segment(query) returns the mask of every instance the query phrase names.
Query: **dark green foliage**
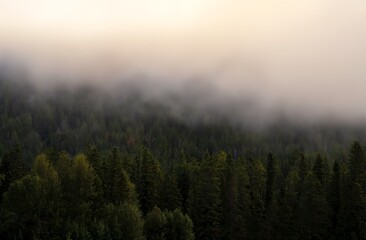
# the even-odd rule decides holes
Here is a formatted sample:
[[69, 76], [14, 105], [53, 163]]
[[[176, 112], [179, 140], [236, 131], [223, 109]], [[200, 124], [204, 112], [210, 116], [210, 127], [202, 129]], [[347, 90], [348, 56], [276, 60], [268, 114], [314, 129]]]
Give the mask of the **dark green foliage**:
[[223, 229], [222, 238], [225, 239], [233, 239], [233, 238], [237, 239], [237, 235], [236, 228], [240, 222], [239, 199], [239, 192], [238, 173], [237, 169], [238, 165], [234, 161], [233, 156], [229, 155], [225, 164], [223, 179], [221, 184], [222, 186], [222, 192], [223, 214], [223, 223], [222, 221]]
[[193, 224], [191, 220], [188, 215], [183, 214], [180, 209], [176, 209], [173, 211], [168, 211], [166, 210], [162, 212], [158, 207], [154, 207], [151, 211], [147, 213], [145, 221], [144, 230], [147, 240], [194, 240], [193, 228]]
[[300, 203], [299, 216], [298, 214], [299, 223], [300, 239], [325, 239], [328, 234], [328, 230], [330, 226], [329, 212], [324, 189], [321, 183], [313, 173], [309, 173], [306, 179], [304, 195], [302, 197]]
[[333, 167], [333, 173], [330, 182], [328, 190], [328, 198], [329, 205], [331, 212], [332, 227], [331, 232], [332, 230], [332, 235], [335, 236], [338, 228], [339, 216], [339, 212], [341, 208], [341, 176], [339, 163], [335, 160]]
[[317, 154], [317, 156], [314, 164], [313, 171], [317, 179], [321, 184], [324, 188], [326, 185], [326, 167], [325, 162], [321, 156], [319, 155], [321, 154]]
[[107, 204], [102, 210], [103, 230], [100, 234], [100, 238], [104, 237], [107, 239], [116, 240], [121, 239], [142, 240], [146, 238], [143, 235], [143, 226], [144, 222], [140, 211], [136, 205], [132, 205], [128, 203], [124, 203], [116, 205], [112, 204]]
[[166, 223], [165, 226], [165, 238], [168, 240], [194, 240], [193, 228], [193, 224], [192, 221], [188, 215], [184, 215], [181, 211], [180, 209], [176, 209], [172, 212], [166, 211], [164, 213]]
[[60, 190], [60, 181], [57, 173], [47, 160], [45, 155], [39, 155], [36, 159], [31, 173], [16, 181], [11, 184], [8, 191], [4, 196], [3, 205], [1, 210], [5, 220], [4, 228], [5, 238], [23, 239], [40, 238], [40, 239], [51, 238], [58, 230], [60, 222], [59, 213], [61, 205]]
[[[177, 118], [165, 107], [133, 98], [106, 100], [91, 90], [79, 89], [74, 91], [55, 89], [56, 94], [36, 94], [34, 89], [0, 80], [0, 239], [98, 239], [102, 240], [127, 239], [163, 239], [190, 240], [195, 239], [254, 239], [302, 240], [366, 239], [366, 162], [362, 145], [365, 139], [362, 129], [351, 130], [328, 127], [298, 128], [287, 125], [283, 127], [275, 124], [261, 132], [246, 128], [233, 127], [220, 120], [203, 119], [188, 123]], [[355, 142], [349, 152], [346, 147], [352, 137], [363, 141]]]
[[273, 200], [274, 196], [275, 177], [275, 165], [272, 153], [269, 153], [269, 154], [267, 158], [267, 164], [266, 173], [267, 177], [266, 178], [266, 184], [265, 203], [265, 210], [267, 214], [271, 211], [273, 206], [272, 206], [274, 199]]
[[144, 232], [147, 237], [147, 240], [162, 240], [166, 239], [165, 236], [165, 232], [166, 220], [165, 216], [158, 207], [155, 206], [152, 210], [148, 212], [145, 219]]
[[23, 160], [22, 152], [18, 144], [14, 149], [4, 154], [1, 161], [0, 168], [0, 174], [2, 175], [2, 179], [0, 187], [0, 200], [2, 196], [2, 195], [8, 188], [10, 184], [11, 183], [20, 178], [26, 174], [26, 168], [25, 164]]
[[140, 166], [141, 164], [137, 188], [138, 191], [141, 208], [145, 215], [149, 210], [153, 209], [153, 207], [158, 205], [158, 195], [162, 177], [162, 174], [159, 162], [157, 161], [148, 149], [145, 148], [141, 150]]
[[366, 167], [366, 163], [364, 157], [364, 152], [359, 143], [358, 142], [354, 142], [351, 149], [349, 159], [349, 173], [350, 181], [354, 183], [358, 183], [362, 185], [364, 185], [364, 177], [366, 173], [365, 171]]
[[194, 163], [187, 163], [186, 159], [184, 154], [182, 161], [177, 170], [177, 184], [180, 191], [180, 194], [182, 198], [182, 203], [181, 203], [183, 211], [183, 212], [187, 213], [188, 211], [188, 202], [191, 180], [192, 176], [192, 172], [194, 168]]
[[221, 224], [222, 216], [221, 182], [220, 178], [221, 176], [220, 163], [220, 159], [206, 154], [206, 158], [202, 161], [197, 169], [193, 173], [193, 177], [192, 181], [194, 183], [191, 187], [189, 197], [189, 214], [191, 217], [195, 226], [195, 231], [197, 239], [217, 239], [221, 236], [222, 232]]
[[180, 191], [179, 191], [175, 175], [166, 175], [163, 180], [160, 187], [160, 191], [159, 195], [160, 197], [159, 201], [159, 205], [163, 210], [167, 209], [168, 210], [174, 210], [181, 207], [181, 203], [182, 199]]
[[247, 223], [248, 230], [251, 234], [251, 239], [263, 239], [264, 230], [265, 210], [265, 198], [266, 180], [265, 176], [266, 174], [266, 170], [262, 162], [258, 160], [254, 160], [253, 162], [249, 163], [248, 171], [249, 179], [249, 218], [250, 220], [248, 224]]
[[363, 229], [365, 221], [365, 193], [363, 187], [364, 183], [365, 169], [365, 163], [364, 154], [363, 150], [358, 142], [354, 142], [351, 148], [349, 157], [348, 166], [349, 171], [344, 182], [340, 215], [339, 224], [338, 234], [340, 238], [357, 239], [361, 239], [363, 233]]

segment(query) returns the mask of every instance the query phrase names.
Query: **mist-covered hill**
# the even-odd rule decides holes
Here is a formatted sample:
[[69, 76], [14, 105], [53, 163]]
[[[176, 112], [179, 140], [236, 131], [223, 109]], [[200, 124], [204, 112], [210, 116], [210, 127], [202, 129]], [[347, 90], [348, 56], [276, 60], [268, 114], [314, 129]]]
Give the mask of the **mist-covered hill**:
[[[250, 104], [242, 105], [240, 117], [229, 109], [223, 107], [231, 104], [195, 106], [195, 101], [200, 105], [202, 89], [196, 88], [182, 94], [158, 95], [146, 95], [140, 85], [122, 84], [109, 89], [86, 85], [75, 86], [61, 85], [50, 88], [42, 88], [27, 81], [2, 78], [0, 85], [0, 239], [7, 239], [146, 239], [251, 239], [332, 239], [339, 235], [341, 239], [362, 235], [365, 182], [365, 161], [362, 146], [365, 142], [365, 127], [331, 122], [296, 122], [292, 120], [268, 115], [270, 120], [257, 119], [249, 113], [256, 109]], [[362, 143], [354, 142], [350, 151], [349, 146], [355, 139]], [[248, 110], [249, 118], [243, 118]]]
[[[253, 117], [253, 106], [244, 104], [239, 108], [242, 113], [238, 118], [239, 106], [230, 109], [230, 102], [219, 105], [210, 104], [203, 107], [197, 107], [202, 101], [201, 95], [206, 90], [199, 87], [189, 89], [184, 93], [172, 93], [163, 97], [148, 95], [137, 85], [129, 84], [121, 84], [109, 89], [101, 89], [91, 85], [82, 85], [75, 87], [64, 85], [42, 89], [30, 82], [4, 78], [0, 79], [0, 156], [8, 149], [19, 144], [29, 162], [36, 154], [51, 148], [58, 151], [65, 150], [70, 153], [75, 154], [84, 150], [91, 144], [103, 150], [116, 146], [125, 151], [130, 151], [141, 145], [146, 146], [163, 158], [162, 162], [174, 161], [182, 150], [188, 155], [198, 158], [202, 156], [202, 148], [212, 152], [223, 150], [236, 153], [247, 158], [263, 158], [269, 150], [284, 159], [289, 158], [295, 151], [304, 151], [309, 154], [322, 153], [333, 159], [343, 160], [345, 151], [353, 140], [365, 141], [365, 128], [361, 126], [328, 122], [302, 122], [270, 115]], [[248, 111], [248, 119], [242, 116]]]

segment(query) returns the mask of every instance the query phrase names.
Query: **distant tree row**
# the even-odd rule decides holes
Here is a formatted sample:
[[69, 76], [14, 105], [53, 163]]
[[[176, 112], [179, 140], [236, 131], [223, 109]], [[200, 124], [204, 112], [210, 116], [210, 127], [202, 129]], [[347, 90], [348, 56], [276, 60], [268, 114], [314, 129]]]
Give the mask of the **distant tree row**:
[[[109, 94], [104, 94], [96, 89], [84, 87], [70, 89], [59, 87], [52, 90], [39, 91], [31, 84], [27, 84], [23, 81], [13, 81], [9, 79], [3, 79], [0, 71], [0, 157], [18, 144], [22, 149], [22, 153], [28, 167], [32, 164], [35, 156], [47, 149], [52, 148], [59, 152], [66, 151], [72, 155], [87, 151], [87, 146], [91, 144], [96, 145], [105, 155], [105, 150], [118, 146], [123, 154], [139, 151], [141, 145], [148, 147], [152, 153], [158, 157], [163, 169], [168, 168], [178, 160], [182, 150], [188, 156], [202, 159], [206, 149], [211, 154], [221, 151], [235, 153], [250, 158], [257, 158], [264, 160], [269, 151], [282, 160], [291, 160], [295, 158], [294, 153], [299, 150], [305, 153], [306, 157], [314, 158], [318, 152], [332, 159], [336, 159], [340, 162], [346, 158], [347, 148], [354, 139], [359, 139], [362, 144], [366, 144], [366, 129], [362, 128], [332, 125], [318, 125], [300, 126], [281, 121], [275, 124], [265, 126], [261, 130], [255, 123], [245, 123], [245, 117], [240, 125], [236, 124], [229, 124], [236, 119], [230, 114], [223, 116], [209, 115], [187, 108], [183, 116], [177, 116], [176, 112], [183, 109], [170, 109], [164, 102], [148, 102], [138, 94], [129, 93], [124, 89], [116, 89]], [[242, 112], [245, 116], [245, 107]]]

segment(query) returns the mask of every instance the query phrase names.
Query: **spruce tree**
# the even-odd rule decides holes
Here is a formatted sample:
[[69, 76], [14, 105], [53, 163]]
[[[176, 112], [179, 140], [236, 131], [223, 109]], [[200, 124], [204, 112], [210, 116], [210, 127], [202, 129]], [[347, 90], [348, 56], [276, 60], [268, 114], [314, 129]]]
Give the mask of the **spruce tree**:
[[332, 174], [328, 190], [328, 201], [331, 212], [332, 229], [332, 235], [335, 236], [337, 231], [339, 218], [339, 213], [341, 206], [341, 177], [339, 164], [336, 160], [333, 165], [333, 174]]
[[159, 198], [159, 206], [164, 210], [174, 210], [181, 207], [181, 199], [182, 199], [180, 191], [179, 191], [175, 175], [171, 174], [165, 176], [162, 182], [160, 187]]
[[206, 157], [200, 164], [193, 174], [193, 181], [195, 184], [191, 186], [189, 197], [189, 213], [192, 218], [194, 225], [196, 235], [198, 239], [217, 239], [221, 237], [222, 231], [221, 227], [222, 217], [221, 184], [220, 174], [217, 160], [207, 153], [206, 152]]
[[275, 179], [276, 176], [274, 159], [273, 158], [272, 153], [269, 153], [267, 157], [266, 179], [266, 184], [265, 203], [265, 210], [267, 214], [269, 213], [272, 207], [274, 195]]
[[158, 205], [158, 193], [162, 178], [162, 174], [159, 162], [153, 156], [150, 151], [144, 148], [141, 153], [141, 165], [140, 176], [137, 187], [141, 208], [144, 214], [145, 214], [154, 207]]

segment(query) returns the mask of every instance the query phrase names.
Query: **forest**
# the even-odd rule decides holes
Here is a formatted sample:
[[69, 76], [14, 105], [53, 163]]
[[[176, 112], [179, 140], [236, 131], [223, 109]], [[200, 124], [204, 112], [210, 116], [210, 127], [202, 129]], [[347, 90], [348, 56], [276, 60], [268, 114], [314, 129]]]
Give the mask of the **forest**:
[[364, 127], [332, 124], [294, 124], [274, 121], [263, 129], [254, 129], [250, 123], [242, 126], [228, 123], [229, 116], [214, 116], [194, 117], [189, 120], [176, 116], [165, 106], [157, 102], [146, 101], [137, 94], [132, 94], [119, 98], [107, 97], [93, 88], [83, 87], [72, 89], [58, 87], [51, 90], [43, 91], [24, 81], [12, 81], [1, 77], [0, 85], [0, 239], [173, 239], [201, 239], [205, 240], [228, 239], [310, 239], [366, 239], [366, 161], [364, 150], [366, 137]]

